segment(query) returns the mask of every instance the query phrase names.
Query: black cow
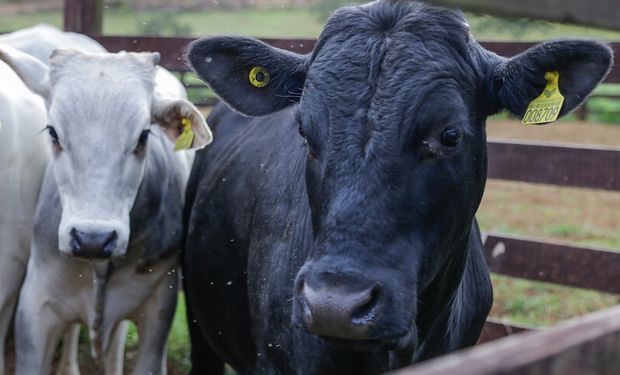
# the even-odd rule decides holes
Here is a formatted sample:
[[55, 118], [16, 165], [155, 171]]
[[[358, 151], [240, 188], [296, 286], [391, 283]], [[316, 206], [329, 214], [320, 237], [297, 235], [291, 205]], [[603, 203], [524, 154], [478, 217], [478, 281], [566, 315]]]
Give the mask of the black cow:
[[215, 143], [198, 153], [189, 184], [185, 214], [186, 228], [184, 271], [192, 340], [193, 374], [221, 373], [224, 361], [243, 374], [374, 374], [475, 344], [492, 303], [492, 291], [482, 251], [481, 237], [474, 216], [484, 191], [486, 176], [485, 118], [504, 107], [521, 117], [530, 102], [544, 91], [547, 71], [559, 72], [559, 87], [565, 98], [560, 116], [576, 108], [607, 73], [613, 56], [610, 49], [597, 41], [563, 40], [541, 44], [509, 60], [484, 50], [472, 37], [461, 13], [406, 1], [387, 0], [338, 10], [328, 21], [312, 54], [303, 56], [279, 50], [254, 39], [237, 37], [206, 38], [192, 43], [189, 58], [194, 70], [228, 105], [245, 117], [219, 105], [208, 120], [215, 129]]

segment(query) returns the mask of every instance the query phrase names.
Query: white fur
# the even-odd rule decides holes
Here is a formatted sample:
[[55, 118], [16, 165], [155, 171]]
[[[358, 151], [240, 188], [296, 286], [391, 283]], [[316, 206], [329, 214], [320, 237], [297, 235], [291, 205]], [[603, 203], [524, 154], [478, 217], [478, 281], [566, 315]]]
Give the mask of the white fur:
[[[49, 345], [62, 330], [57, 327], [65, 327], [63, 353], [57, 371], [57, 375], [80, 375], [77, 363], [77, 344], [80, 322], [91, 324], [94, 314], [92, 306], [93, 269], [82, 262], [75, 263], [76, 268], [51, 266], [44, 262], [36, 262], [35, 257], [28, 264], [32, 270], [22, 293], [20, 309], [36, 316], [39, 328], [32, 326], [37, 332], [45, 357], [54, 345]], [[124, 354], [123, 353], [127, 325], [116, 321], [127, 312], [127, 304], [145, 298], [143, 293], [152, 294], [139, 310], [129, 317], [139, 325], [141, 341], [149, 342], [149, 333], [157, 331], [157, 317], [148, 317], [149, 313], [154, 315], [162, 305], [169, 304], [170, 294], [176, 292], [176, 273], [173, 265], [157, 267], [168, 267], [169, 271], [155, 270], [145, 276], [136, 275], [128, 269], [121, 283], [113, 283], [109, 293], [111, 309], [105, 313], [104, 334], [108, 350], [104, 360], [106, 374], [122, 374]], [[5, 216], [16, 223], [20, 220], [28, 220], [20, 227], [26, 231], [16, 236], [15, 226], [6, 225], [0, 220], [0, 243], [8, 245], [0, 248], [0, 256], [4, 256], [4, 250], [13, 252], [20, 247], [16, 263], [6, 261], [2, 265], [10, 266], [10, 271], [0, 271], [4, 287], [0, 289], [2, 313], [0, 330], [2, 342], [14, 307], [18, 288], [23, 276], [28, 256], [28, 248], [31, 232], [31, 218], [44, 164], [37, 157], [31, 157], [26, 160], [29, 166], [23, 168], [29, 175], [31, 180], [35, 177], [36, 183], [28, 183], [24, 180], [26, 187], [13, 189], [30, 198], [18, 209], [5, 208], [8, 201], [15, 208], [21, 201], [11, 199], [6, 191], [5, 175], [0, 173], [0, 212], [19, 212], [19, 215]], [[56, 48], [67, 48], [96, 53], [105, 53], [105, 49], [95, 41], [83, 35], [63, 32], [48, 25], [41, 25], [0, 36], [0, 43], [6, 43], [17, 49], [31, 54], [42, 63], [48, 64], [49, 57]], [[52, 93], [48, 69], [41, 69], [41, 63], [27, 60], [25, 64], [21, 64], [23, 79], [28, 80], [32, 90], [46, 98], [49, 106], [54, 108], [61, 120], [76, 121], [71, 109], [78, 108], [77, 114], [84, 110], [67, 99], [66, 111], [60, 110], [62, 103], [50, 103], [50, 98], [77, 95], [72, 89], [62, 94], [63, 87]], [[80, 210], [79, 198], [65, 196], [66, 206], [74, 207], [75, 216], [66, 215], [65, 227], [80, 225], [89, 228], [110, 226], [121, 232], [126, 231], [123, 220], [104, 220], [88, 218], [86, 212], [95, 205]], [[185, 88], [173, 74], [158, 66], [155, 77], [155, 96], [165, 102], [188, 98]], [[28, 100], [24, 100], [15, 108], [24, 116], [36, 117], [38, 112], [40, 126], [35, 130], [40, 130], [46, 123], [41, 117], [42, 100], [23, 89], [23, 83], [19, 88], [0, 74], [0, 80], [4, 87], [11, 87], [13, 99], [18, 101], [22, 92], [30, 96]], [[56, 80], [75, 77], [77, 72], [89, 74], [71, 64], [71, 52], [58, 52]], [[161, 349], [141, 344], [139, 357], [142, 358], [135, 373], [145, 373], [154, 356], [161, 356]], [[193, 159], [194, 149], [176, 153], [182, 178], [182, 192], [186, 183]], [[23, 143], [33, 145], [32, 149], [49, 157], [47, 134], [38, 134], [35, 142], [22, 138]], [[2, 96], [0, 92], [0, 138], [13, 130], [13, 123], [5, 119], [11, 114], [3, 109]], [[68, 309], [60, 324], [57, 320], [58, 306], [53, 315], [37, 309], [42, 302], [46, 310], [58, 303]], [[207, 136], [209, 143], [211, 136], [206, 124], [196, 123], [197, 130]], [[58, 323], [49, 337], [41, 337], [45, 327], [54, 327], [54, 320]], [[4, 161], [5, 153], [11, 149], [3, 146], [0, 152], [0, 167]], [[150, 72], [141, 77], [148, 87], [150, 80]], [[35, 372], [42, 370], [40, 361], [34, 360]], [[83, 87], [83, 81], [72, 80], [72, 86]], [[108, 74], [119, 73], [117, 77], [126, 77], [123, 72], [107, 70]], [[19, 179], [12, 179], [15, 188], [19, 185]], [[62, 64], [68, 76], [62, 78]], [[173, 135], [177, 132], [171, 128], [168, 135]], [[155, 291], [151, 290], [153, 285], [160, 285]], [[128, 99], [126, 94], [116, 99]], [[4, 64], [1, 69], [6, 72], [8, 68]], [[137, 85], [139, 97], [141, 85]], [[108, 109], [114, 111], [114, 103]], [[67, 326], [69, 320], [76, 322]], [[130, 295], [126, 291], [138, 292]], [[16, 75], [9, 71], [14, 80]], [[136, 80], [134, 74], [129, 80]], [[31, 104], [29, 100], [34, 100], [36, 104]], [[134, 117], [144, 117], [142, 113]], [[3, 368], [0, 362], [0, 375]], [[60, 162], [57, 169], [62, 170]], [[164, 276], [158, 283], [157, 278]], [[2, 169], [6, 174], [10, 170]], [[119, 249], [124, 248], [121, 242]]]
[[40, 24], [32, 27], [0, 35], [0, 43], [9, 45], [19, 50], [35, 57], [43, 63], [47, 64], [49, 57], [54, 49], [61, 48], [79, 50], [85, 52], [107, 52], [104, 47], [94, 40], [84, 35], [71, 32], [63, 32], [53, 26], [45, 24]]
[[[179, 127], [181, 116], [190, 118], [197, 137], [196, 147], [201, 147], [211, 141], [211, 134], [202, 116], [192, 104], [181, 98], [174, 97], [174, 86], [168, 95], [156, 93], [155, 80], [157, 55], [124, 53], [114, 54], [85, 54], [77, 51], [57, 50], [51, 56], [49, 69], [38, 67], [23, 54], [0, 47], [0, 54], [26, 81], [43, 88], [40, 92], [46, 95], [48, 121], [56, 130], [61, 145], [56, 148], [46, 181], [55, 185], [59, 192], [62, 211], [58, 233], [58, 251], [67, 255], [50, 255], [34, 245], [19, 303], [16, 338], [18, 370], [20, 374], [39, 374], [48, 372], [52, 350], [59, 336], [73, 323], [86, 324], [89, 328], [94, 354], [105, 363], [106, 374], [118, 373], [122, 368], [119, 346], [123, 346], [121, 322], [129, 318], [137, 323], [140, 336], [140, 346], [135, 374], [165, 373], [165, 340], [169, 326], [162, 326], [160, 314], [169, 310], [176, 297], [177, 281], [175, 257], [156, 263], [147, 274], [137, 274], [130, 254], [125, 260], [129, 235], [129, 217], [145, 168], [143, 157], [134, 151], [141, 132], [150, 127], [153, 120], [166, 127]], [[117, 241], [111, 256], [131, 265], [114, 271], [114, 277], [107, 279], [98, 262], [72, 258], [71, 229], [83, 232], [117, 231]], [[107, 282], [103, 299], [94, 296], [102, 282]], [[163, 131], [154, 129], [151, 137], [163, 137]], [[96, 309], [96, 300], [105, 302], [103, 311]]]
[[46, 124], [45, 106], [42, 99], [31, 92], [10, 67], [0, 61], [0, 122], [3, 126], [0, 130], [0, 283], [0, 346], [0, 375], [4, 370], [4, 344], [17, 299], [19, 288], [25, 274], [32, 234], [32, 219], [46, 163], [50, 156], [50, 152], [46, 134], [38, 134]]

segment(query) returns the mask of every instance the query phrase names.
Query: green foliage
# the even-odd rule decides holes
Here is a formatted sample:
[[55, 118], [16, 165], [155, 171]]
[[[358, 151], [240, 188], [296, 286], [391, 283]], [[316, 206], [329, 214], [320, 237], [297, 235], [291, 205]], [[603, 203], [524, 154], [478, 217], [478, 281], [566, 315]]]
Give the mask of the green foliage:
[[182, 373], [188, 373], [191, 367], [190, 354], [190, 348], [186, 309], [186, 304], [184, 294], [180, 292], [179, 296], [177, 308], [168, 341], [168, 357], [170, 365], [174, 365], [175, 369], [182, 370]]
[[473, 14], [468, 16], [468, 18], [476, 21], [471, 25], [474, 35], [506, 35], [515, 39], [520, 39], [527, 33], [538, 33], [542, 35], [549, 32], [552, 28], [552, 25], [548, 22], [523, 18], [517, 19], [503, 18], [486, 15]]
[[147, 35], [154, 35], [158, 36], [163, 35], [189, 35], [192, 33], [192, 29], [190, 25], [186, 23], [183, 23], [176, 17], [178, 12], [171, 9], [166, 9], [156, 12], [150, 12], [144, 16], [138, 15], [136, 18], [136, 27], [138, 34]]
[[312, 11], [316, 14], [320, 22], [324, 22], [327, 20], [334, 10], [340, 7], [348, 5], [358, 4], [363, 2], [357, 2], [353, 0], [319, 0], [314, 3], [312, 7]]

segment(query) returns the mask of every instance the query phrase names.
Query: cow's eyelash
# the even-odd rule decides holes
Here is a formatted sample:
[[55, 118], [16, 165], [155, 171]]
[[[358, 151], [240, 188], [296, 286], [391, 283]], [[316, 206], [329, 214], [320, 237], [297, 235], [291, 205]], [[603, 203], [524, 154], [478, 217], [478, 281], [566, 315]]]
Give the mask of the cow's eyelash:
[[41, 131], [43, 131], [47, 130], [49, 134], [52, 139], [52, 143], [55, 145], [57, 145], [59, 144], [59, 140], [58, 135], [55, 129], [52, 125], [48, 125]]

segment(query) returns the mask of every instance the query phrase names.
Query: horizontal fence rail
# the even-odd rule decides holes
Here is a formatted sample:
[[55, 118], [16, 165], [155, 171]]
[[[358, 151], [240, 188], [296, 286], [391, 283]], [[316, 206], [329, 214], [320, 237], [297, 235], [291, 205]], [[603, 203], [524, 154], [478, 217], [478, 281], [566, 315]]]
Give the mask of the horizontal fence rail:
[[510, 276], [600, 291], [609, 293], [620, 294], [620, 253], [598, 249], [561, 244], [549, 241], [542, 241], [529, 238], [495, 234], [486, 234], [485, 247], [485, 255], [488, 266], [492, 272]]
[[[187, 45], [197, 38], [179, 37], [161, 37], [133, 36], [112, 36], [90, 35], [111, 52], [117, 52], [122, 50], [140, 52], [144, 51], [159, 52], [161, 55], [160, 65], [167, 69], [181, 72], [190, 70], [183, 57], [186, 53]], [[264, 41], [276, 47], [302, 54], [310, 52], [314, 48], [315, 40], [311, 39], [261, 39]]]
[[537, 330], [537, 328], [529, 326], [517, 324], [489, 317], [486, 322], [484, 326], [477, 344], [480, 344], [495, 340], [511, 335], [519, 333], [528, 331]]
[[620, 148], [577, 145], [562, 145], [547, 143], [538, 143], [522, 141], [490, 140], [487, 145], [489, 162], [488, 169], [488, 177], [498, 179], [586, 188], [602, 189], [620, 191]]
[[430, 360], [420, 364], [394, 372], [393, 375], [485, 375], [489, 374], [550, 375], [576, 375], [587, 374], [610, 375], [620, 374], [620, 310], [620, 306], [566, 321], [550, 329], [524, 333]]
[[[160, 52], [162, 56], [161, 65], [167, 69], [179, 71], [188, 71], [189, 69], [182, 59], [187, 45], [197, 38], [181, 37], [159, 37], [129, 36], [112, 36], [90, 35], [112, 52], [116, 52], [120, 50], [137, 51], [155, 51]], [[274, 39], [264, 38], [263, 41], [277, 47], [302, 54], [311, 52], [316, 42], [314, 39]], [[484, 47], [502, 56], [513, 56], [536, 44], [532, 42], [480, 42]], [[620, 83], [620, 61], [616, 61], [615, 66], [607, 77], [605, 82], [612, 83]], [[609, 43], [616, 55], [620, 55], [620, 43]]]

